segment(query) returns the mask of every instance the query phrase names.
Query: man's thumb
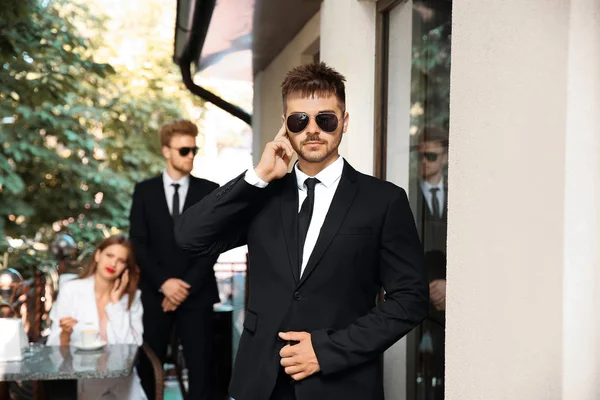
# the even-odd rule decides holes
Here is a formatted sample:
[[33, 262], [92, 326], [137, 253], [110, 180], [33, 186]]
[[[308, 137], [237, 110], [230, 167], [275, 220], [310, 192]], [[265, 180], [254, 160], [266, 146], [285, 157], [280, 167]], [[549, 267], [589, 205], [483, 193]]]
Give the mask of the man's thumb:
[[299, 341], [303, 340], [306, 336], [306, 332], [295, 332], [291, 331], [293, 332], [281, 332], [279, 333], [279, 337], [284, 340], [293, 341]]

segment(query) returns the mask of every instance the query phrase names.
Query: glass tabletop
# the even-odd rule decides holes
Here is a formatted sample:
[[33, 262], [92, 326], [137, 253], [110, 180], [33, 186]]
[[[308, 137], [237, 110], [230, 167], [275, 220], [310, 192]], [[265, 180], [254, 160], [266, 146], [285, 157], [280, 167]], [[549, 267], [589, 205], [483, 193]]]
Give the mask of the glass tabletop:
[[0, 362], [0, 381], [51, 380], [100, 379], [130, 376], [137, 356], [138, 345], [118, 344], [116, 345], [107, 345], [99, 350], [91, 351], [78, 350], [74, 347], [45, 346], [36, 348], [21, 361]]

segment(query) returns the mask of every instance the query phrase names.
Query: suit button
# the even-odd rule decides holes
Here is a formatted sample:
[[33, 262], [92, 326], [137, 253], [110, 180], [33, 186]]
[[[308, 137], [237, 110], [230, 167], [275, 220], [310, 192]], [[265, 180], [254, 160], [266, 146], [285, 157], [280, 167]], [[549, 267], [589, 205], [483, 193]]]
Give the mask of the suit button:
[[295, 292], [293, 296], [295, 300], [300, 301], [302, 298], [303, 297], [301, 293], [299, 292]]

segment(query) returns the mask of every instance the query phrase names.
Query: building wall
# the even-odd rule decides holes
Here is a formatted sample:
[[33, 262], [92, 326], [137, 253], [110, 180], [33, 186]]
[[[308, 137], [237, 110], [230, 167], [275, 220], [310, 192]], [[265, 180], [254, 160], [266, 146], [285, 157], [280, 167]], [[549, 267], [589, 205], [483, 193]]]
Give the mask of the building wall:
[[358, 170], [371, 175], [373, 171], [374, 116], [376, 19], [376, 3], [368, 1], [323, 0], [321, 10], [321, 60], [326, 62], [343, 74], [347, 79], [346, 86], [347, 110], [350, 116], [349, 128], [340, 147], [341, 154]]
[[537, 400], [567, 399], [588, 400], [600, 398], [598, 333], [598, 258], [599, 227], [598, 216], [600, 174], [598, 137], [600, 81], [599, 48], [600, 4], [594, 0], [545, 0], [489, 2], [462, 0], [454, 3], [453, 15], [448, 244], [448, 282], [446, 354], [446, 400]]
[[600, 241], [600, 115], [600, 27], [600, 3], [596, 0], [572, 0], [569, 16], [567, 83], [565, 190], [564, 275], [563, 287], [565, 300], [563, 305], [564, 319], [563, 358], [563, 400], [588, 400], [600, 398], [600, 320], [597, 313], [600, 308], [600, 256], [598, 248]]

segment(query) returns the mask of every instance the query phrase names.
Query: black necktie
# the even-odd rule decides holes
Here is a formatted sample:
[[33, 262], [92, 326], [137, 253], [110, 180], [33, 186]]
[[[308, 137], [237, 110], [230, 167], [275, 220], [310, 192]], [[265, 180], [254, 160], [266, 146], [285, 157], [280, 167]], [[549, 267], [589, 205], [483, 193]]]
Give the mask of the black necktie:
[[430, 189], [430, 190], [432, 197], [432, 213], [436, 218], [440, 218], [441, 217], [440, 210], [440, 205], [439, 200], [437, 196], [437, 192], [441, 189], [435, 187]]
[[307, 178], [304, 183], [307, 188], [307, 195], [302, 205], [298, 215], [299, 241], [299, 267], [302, 267], [304, 245], [312, 216], [314, 207], [314, 193], [315, 185], [320, 181], [315, 178]]
[[173, 186], [174, 188], [173, 200], [172, 205], [172, 216], [175, 221], [179, 216], [180, 214], [180, 203], [178, 190], [180, 186], [180, 184], [174, 183], [170, 186]]

